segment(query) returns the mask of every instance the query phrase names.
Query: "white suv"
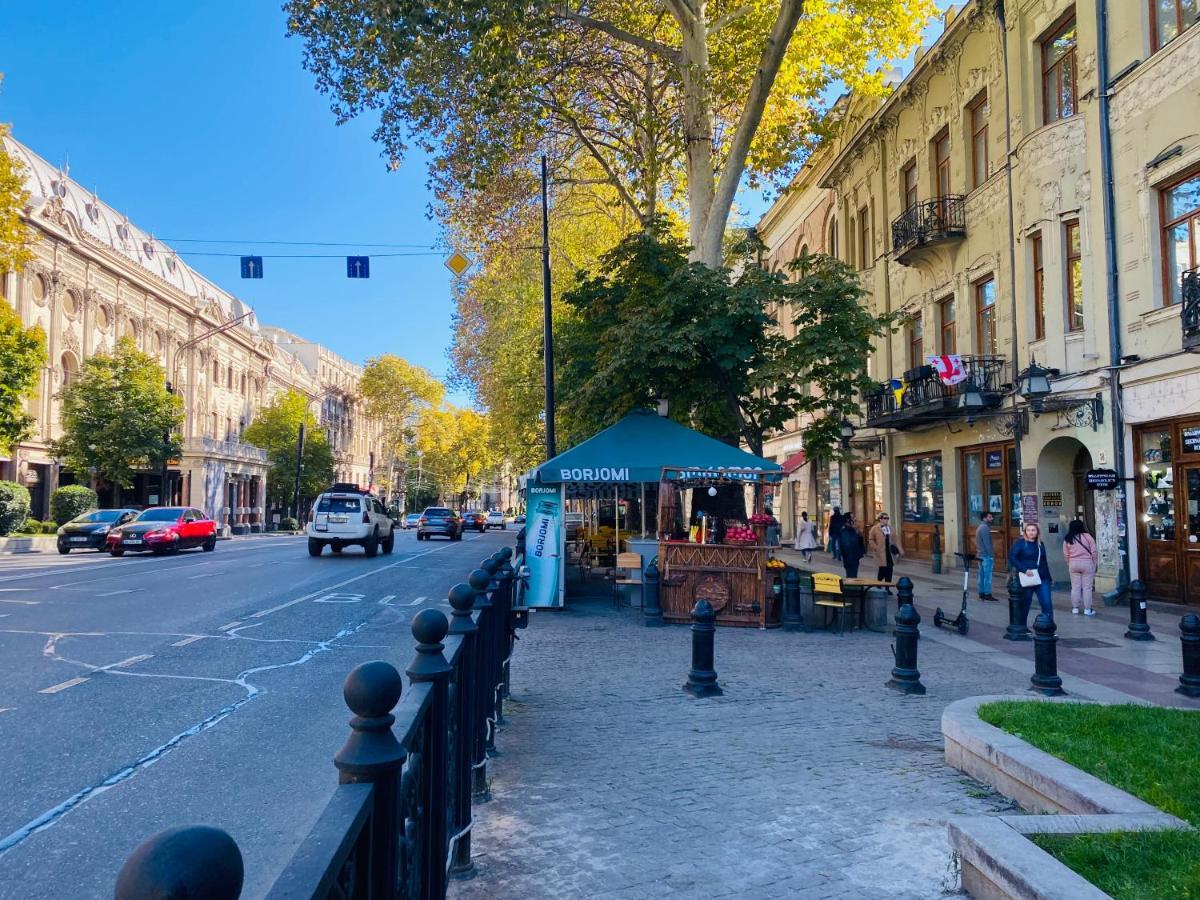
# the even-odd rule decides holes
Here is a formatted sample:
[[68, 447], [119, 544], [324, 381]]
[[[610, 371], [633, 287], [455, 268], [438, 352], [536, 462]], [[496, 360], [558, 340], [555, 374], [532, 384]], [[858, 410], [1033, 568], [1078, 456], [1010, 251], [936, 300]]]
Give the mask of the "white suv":
[[499, 528], [506, 531], [507, 521], [504, 513], [496, 510], [488, 511], [486, 519], [486, 529]]
[[394, 550], [394, 524], [382, 503], [376, 498], [354, 485], [336, 483], [330, 490], [320, 495], [313, 504], [306, 529], [309, 556], [320, 556], [327, 543], [334, 554], [339, 554], [346, 545], [363, 546], [366, 557], [375, 557], [381, 548], [386, 555]]

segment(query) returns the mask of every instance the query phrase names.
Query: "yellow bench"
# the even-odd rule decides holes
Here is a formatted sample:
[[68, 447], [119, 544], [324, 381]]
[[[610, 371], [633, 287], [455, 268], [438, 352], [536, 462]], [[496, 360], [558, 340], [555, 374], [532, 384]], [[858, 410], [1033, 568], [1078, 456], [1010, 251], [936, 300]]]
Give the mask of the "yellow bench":
[[846, 610], [854, 608], [854, 602], [848, 595], [843, 592], [841, 577], [834, 573], [812, 573], [813, 584], [814, 606], [836, 611], [838, 616], [839, 633], [844, 634]]

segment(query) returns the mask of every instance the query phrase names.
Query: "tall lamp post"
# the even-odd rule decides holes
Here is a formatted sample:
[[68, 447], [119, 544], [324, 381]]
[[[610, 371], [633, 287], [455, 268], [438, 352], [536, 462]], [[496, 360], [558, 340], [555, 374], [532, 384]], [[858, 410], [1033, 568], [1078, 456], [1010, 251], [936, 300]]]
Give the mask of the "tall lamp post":
[[[165, 385], [168, 393], [174, 394], [178, 381], [178, 372], [183, 352], [212, 337], [230, 330], [254, 314], [252, 311], [247, 311], [224, 324], [208, 330], [184, 342], [176, 349], [171, 371], [171, 376]], [[170, 445], [170, 430], [166, 430], [163, 435], [164, 451], [160, 477], [160, 504], [165, 505], [169, 504], [168, 490], [169, 472], [167, 449]], [[185, 401], [184, 431], [186, 432], [188, 409]]]
[[295, 518], [299, 524], [301, 512], [300, 504], [301, 496], [301, 483], [303, 472], [303, 455], [306, 436], [306, 421], [309, 408], [312, 403], [319, 401], [341, 389], [337, 386], [331, 386], [318, 394], [312, 395], [306, 395], [307, 399], [299, 428], [293, 499], [292, 505]]

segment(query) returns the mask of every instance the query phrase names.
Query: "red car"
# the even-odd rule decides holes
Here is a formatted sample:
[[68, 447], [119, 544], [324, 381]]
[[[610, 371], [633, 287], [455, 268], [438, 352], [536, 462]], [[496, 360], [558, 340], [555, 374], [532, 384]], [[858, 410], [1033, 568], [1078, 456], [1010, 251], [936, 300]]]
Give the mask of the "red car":
[[109, 551], [113, 557], [122, 556], [126, 551], [133, 552], [151, 551], [157, 554], [175, 553], [181, 549], [200, 547], [208, 553], [216, 548], [216, 523], [197, 509], [182, 507], [155, 507], [143, 511], [133, 520], [109, 532], [107, 542]]
[[483, 512], [471, 511], [463, 514], [464, 528], [473, 528], [482, 533], [487, 530], [486, 516]]

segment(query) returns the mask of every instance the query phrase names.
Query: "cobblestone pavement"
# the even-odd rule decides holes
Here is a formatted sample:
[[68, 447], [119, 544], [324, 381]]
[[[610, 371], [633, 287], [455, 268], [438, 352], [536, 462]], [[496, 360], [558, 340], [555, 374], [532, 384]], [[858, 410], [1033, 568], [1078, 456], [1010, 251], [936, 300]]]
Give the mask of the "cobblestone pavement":
[[716, 666], [725, 695], [697, 700], [681, 691], [690, 662], [690, 631], [685, 627], [641, 628], [640, 612], [591, 601], [563, 612], [535, 613], [514, 654], [512, 696], [489, 773], [493, 800], [476, 807], [475, 878], [451, 885], [454, 898], [606, 897], [928, 898], [956, 892], [957, 884], [943, 822], [954, 814], [994, 814], [1010, 809], [1008, 801], [943, 764], [940, 715], [950, 701], [970, 695], [1026, 691], [1029, 675], [986, 662], [933, 639], [920, 642], [920, 665], [927, 696], [903, 697], [884, 686], [892, 665], [889, 636], [868, 632], [803, 634], [722, 628], [716, 634]]

